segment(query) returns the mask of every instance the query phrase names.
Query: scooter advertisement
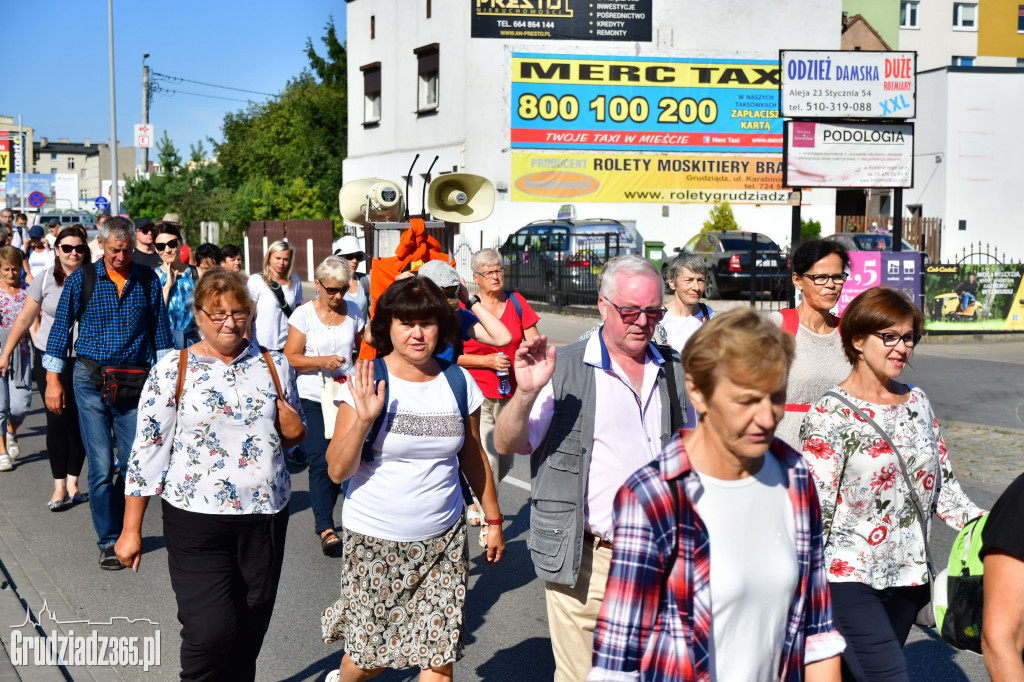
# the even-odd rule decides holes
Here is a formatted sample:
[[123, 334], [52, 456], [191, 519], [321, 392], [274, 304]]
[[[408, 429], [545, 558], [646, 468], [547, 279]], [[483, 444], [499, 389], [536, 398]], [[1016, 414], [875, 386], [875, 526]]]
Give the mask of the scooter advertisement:
[[935, 264], [927, 267], [924, 276], [924, 297], [928, 329], [936, 331], [949, 330], [977, 332], [1011, 330], [1024, 331], [1024, 264], [961, 265], [951, 264]]

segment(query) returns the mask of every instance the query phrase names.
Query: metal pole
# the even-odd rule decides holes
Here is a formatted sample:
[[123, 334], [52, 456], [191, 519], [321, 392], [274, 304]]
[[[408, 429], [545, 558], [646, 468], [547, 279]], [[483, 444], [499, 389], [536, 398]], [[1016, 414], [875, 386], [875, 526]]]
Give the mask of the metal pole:
[[757, 278], [757, 233], [751, 233], [750, 238], [750, 274], [749, 303], [752, 308], [756, 306]]
[[[801, 226], [801, 210], [802, 194], [801, 201], [792, 207], [790, 254], [790, 265], [792, 265], [792, 256], [800, 240]], [[796, 303], [795, 298], [795, 288], [791, 283], [787, 285], [788, 297], [788, 302], [790, 307], [795, 307]], [[792, 188], [792, 191], [801, 192], [801, 188]]]
[[111, 214], [115, 216], [120, 215], [118, 180], [119, 176], [118, 172], [116, 116], [114, 46], [113, 11], [113, 0], [108, 0], [108, 26], [109, 60], [110, 104], [111, 138], [110, 146], [111, 154], [111, 175], [112, 181], [110, 205]]
[[903, 228], [903, 218], [902, 214], [903, 208], [903, 190], [897, 187], [894, 191], [893, 211], [892, 252], [898, 252], [902, 251]]
[[[143, 58], [143, 79], [142, 83], [143, 95], [142, 123], [147, 126], [149, 122], [150, 89], [149, 68], [145, 63], [145, 59], [149, 56], [147, 52]], [[148, 175], [148, 160], [149, 152], [148, 147], [144, 146], [141, 149], [141, 164], [143, 173]]]
[[25, 176], [27, 170], [26, 142], [23, 131], [22, 119], [22, 115], [18, 114], [18, 125], [19, 145], [21, 153], [21, 172], [19, 175], [20, 184], [19, 195], [19, 212], [24, 213]]

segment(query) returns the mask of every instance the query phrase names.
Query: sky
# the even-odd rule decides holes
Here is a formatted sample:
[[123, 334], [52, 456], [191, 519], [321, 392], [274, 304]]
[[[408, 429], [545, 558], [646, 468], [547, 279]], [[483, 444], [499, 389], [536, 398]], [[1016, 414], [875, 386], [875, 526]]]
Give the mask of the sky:
[[[304, 51], [309, 37], [321, 55], [327, 54], [323, 44], [324, 26], [333, 13], [339, 36], [345, 36], [345, 0], [299, 0], [295, 2], [269, 2], [265, 0], [177, 0], [173, 2], [113, 0], [117, 136], [121, 146], [133, 145], [133, 125], [142, 121], [142, 55], [148, 52], [150, 72], [264, 93], [279, 93], [288, 81], [310, 65]], [[0, 115], [22, 116], [23, 124], [34, 128], [35, 140], [67, 138], [72, 142], [105, 142], [110, 138], [108, 3], [101, 0], [45, 0], [33, 4], [22, 0], [0, 0], [5, 27], [3, 49], [6, 75], [0, 94]], [[207, 137], [220, 141], [224, 114], [247, 108], [247, 100], [266, 101], [268, 96], [158, 78], [163, 88], [241, 100], [233, 101], [191, 95], [154, 92], [150, 107], [150, 121], [159, 137], [165, 129], [185, 160], [192, 144], [202, 141], [208, 154], [212, 150]]]

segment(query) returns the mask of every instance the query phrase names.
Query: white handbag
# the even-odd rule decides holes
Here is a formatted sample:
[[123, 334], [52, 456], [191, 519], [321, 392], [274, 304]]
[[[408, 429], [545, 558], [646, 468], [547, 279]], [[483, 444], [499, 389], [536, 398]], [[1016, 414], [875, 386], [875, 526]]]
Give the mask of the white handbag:
[[[335, 403], [336, 396], [340, 388], [340, 384], [331, 378], [326, 377], [322, 368], [318, 371], [321, 381], [321, 389], [320, 402], [324, 424], [324, 435], [328, 440], [332, 438], [338, 411], [338, 407]], [[318, 356], [320, 355], [317, 342], [312, 309], [312, 301], [307, 307], [308, 332], [312, 341], [314, 353]]]

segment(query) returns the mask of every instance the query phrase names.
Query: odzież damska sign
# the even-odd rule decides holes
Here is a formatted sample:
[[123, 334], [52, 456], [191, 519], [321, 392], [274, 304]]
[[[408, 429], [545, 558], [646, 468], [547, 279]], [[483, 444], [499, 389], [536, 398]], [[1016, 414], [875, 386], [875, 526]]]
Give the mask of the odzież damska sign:
[[614, 41], [637, 41], [650, 42], [652, 38], [652, 0], [471, 0], [471, 37], [476, 38]]
[[780, 92], [780, 113], [783, 118], [832, 118], [910, 119], [916, 116], [916, 52], [824, 51], [780, 50], [781, 81]]
[[907, 188], [913, 186], [913, 123], [866, 123], [810, 121], [785, 121], [785, 143], [783, 163], [783, 187], [852, 188]]

